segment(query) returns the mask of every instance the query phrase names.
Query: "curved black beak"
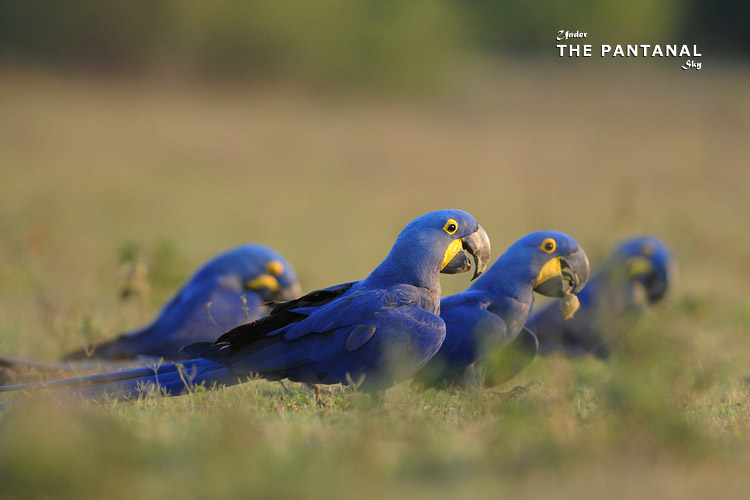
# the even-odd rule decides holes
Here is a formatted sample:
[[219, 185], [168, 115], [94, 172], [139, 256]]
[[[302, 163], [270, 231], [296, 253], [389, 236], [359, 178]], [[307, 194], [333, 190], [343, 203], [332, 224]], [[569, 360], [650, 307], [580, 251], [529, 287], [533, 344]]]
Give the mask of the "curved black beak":
[[441, 269], [441, 273], [448, 274], [454, 274], [469, 271], [471, 268], [471, 262], [467, 256], [467, 252], [473, 256], [474, 260], [474, 267], [475, 271], [472, 280], [475, 279], [485, 271], [491, 259], [491, 247], [489, 238], [486, 232], [481, 225], [478, 225], [478, 229], [470, 235], [461, 239], [462, 249], [456, 253], [454, 257]]
[[535, 285], [534, 291], [543, 295], [553, 297], [562, 297], [570, 293], [575, 294], [579, 293], [584, 287], [588, 279], [590, 269], [587, 257], [583, 250], [580, 246], [576, 251], [570, 254], [551, 259], [543, 268]]

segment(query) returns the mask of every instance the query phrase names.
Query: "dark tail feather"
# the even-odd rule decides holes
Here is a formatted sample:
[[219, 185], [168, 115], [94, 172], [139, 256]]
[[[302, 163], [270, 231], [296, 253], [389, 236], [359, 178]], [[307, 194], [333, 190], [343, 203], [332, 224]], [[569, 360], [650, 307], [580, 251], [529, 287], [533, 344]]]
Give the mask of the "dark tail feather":
[[0, 392], [9, 392], [23, 390], [29, 391], [42, 388], [55, 389], [64, 389], [92, 385], [103, 385], [109, 383], [128, 380], [138, 378], [146, 378], [171, 371], [176, 370], [176, 365], [170, 364], [165, 365], [142, 367], [119, 371], [78, 377], [66, 378], [49, 381], [44, 381], [4, 386], [0, 386]]
[[218, 385], [232, 385], [240, 383], [246, 379], [232, 374], [230, 368], [225, 364], [203, 359], [197, 359], [179, 363], [171, 363], [158, 366], [145, 367], [108, 373], [52, 381], [45, 383], [34, 383], [0, 387], [0, 393], [9, 391], [50, 389], [55, 391], [55, 397], [70, 399], [95, 399], [105, 397], [117, 399], [133, 399], [155, 390], [171, 396], [183, 394], [202, 384], [209, 388]]

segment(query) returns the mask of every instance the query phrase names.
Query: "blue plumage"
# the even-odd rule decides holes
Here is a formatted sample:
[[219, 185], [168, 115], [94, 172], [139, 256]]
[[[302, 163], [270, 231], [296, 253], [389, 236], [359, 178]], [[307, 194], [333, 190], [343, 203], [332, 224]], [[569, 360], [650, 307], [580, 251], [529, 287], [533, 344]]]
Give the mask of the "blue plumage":
[[572, 319], [564, 321], [556, 304], [551, 304], [542, 309], [528, 321], [527, 327], [536, 333], [539, 343], [539, 352], [543, 354], [560, 351], [572, 357], [589, 353], [602, 358], [608, 357], [615, 342], [632, 327], [648, 306], [661, 300], [674, 283], [677, 276], [677, 264], [673, 253], [665, 243], [652, 236], [638, 236], [626, 240], [617, 245], [613, 253], [596, 272], [583, 292], [579, 295], [581, 307]]
[[446, 338], [439, 351], [416, 377], [418, 381], [431, 385], [444, 381], [463, 384], [463, 371], [477, 361], [485, 360], [517, 339], [532, 308], [535, 291], [550, 296], [561, 296], [568, 293], [578, 293], [587, 281], [588, 273], [588, 262], [585, 254], [574, 239], [562, 233], [550, 231], [542, 231], [529, 234], [516, 242], [501, 256], [485, 274], [474, 282], [466, 291], [441, 299], [441, 316], [446, 323], [447, 333]]
[[147, 358], [174, 360], [183, 359], [181, 347], [196, 342], [211, 341], [231, 328], [257, 319], [267, 314], [269, 310], [264, 304], [269, 301], [293, 299], [301, 294], [295, 271], [285, 258], [273, 249], [259, 244], [244, 244], [224, 252], [204, 264], [166, 304], [151, 324], [108, 341], [68, 354], [62, 363], [47, 363], [0, 356], [0, 366], [7, 368], [0, 374], [0, 378], [15, 379], [18, 367], [29, 367], [42, 371], [65, 371], [74, 367], [81, 368], [83, 360], [93, 360], [92, 368], [101, 369], [102, 361], [117, 361]]
[[289, 300], [299, 295], [300, 289], [294, 269], [279, 253], [268, 247], [257, 244], [245, 244], [232, 249], [212, 259], [197, 271], [177, 294], [173, 296], [150, 325], [80, 351], [69, 354], [66, 359], [72, 360], [90, 357], [98, 359], [129, 359], [138, 356], [161, 357], [172, 360], [183, 359], [179, 349], [190, 343], [213, 340], [226, 331], [245, 322], [256, 320], [268, 312], [263, 302], [275, 300]]
[[[213, 343], [197, 343], [186, 348], [185, 352], [200, 358], [184, 362], [190, 371], [194, 366], [194, 380], [210, 385], [215, 382], [225, 385], [239, 382], [248, 375], [256, 374], [272, 380], [285, 378], [308, 383], [343, 383], [360, 382], [363, 391], [381, 390], [410, 377], [434, 355], [445, 338], [445, 325], [438, 315], [440, 295], [439, 272], [452, 272], [468, 270], [465, 250], [475, 256], [476, 276], [483, 271], [489, 258], [489, 241], [484, 231], [469, 213], [456, 210], [445, 210], [427, 214], [415, 219], [401, 232], [386, 259], [366, 279], [312, 292], [296, 300], [274, 304], [270, 315], [257, 321], [234, 328]], [[165, 364], [149, 374], [141, 369], [56, 382], [53, 387], [73, 387], [67, 392], [86, 397], [94, 397], [106, 393], [120, 397], [137, 396], [143, 384], [157, 377], [160, 386], [174, 395], [187, 389], [179, 377], [175, 364]]]

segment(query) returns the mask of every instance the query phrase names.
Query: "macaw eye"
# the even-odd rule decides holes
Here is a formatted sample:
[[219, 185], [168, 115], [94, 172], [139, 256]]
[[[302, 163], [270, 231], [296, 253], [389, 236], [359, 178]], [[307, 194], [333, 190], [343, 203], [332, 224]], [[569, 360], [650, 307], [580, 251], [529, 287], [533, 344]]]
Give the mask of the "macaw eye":
[[269, 262], [266, 266], [266, 271], [270, 274], [276, 276], [280, 276], [284, 271], [284, 267], [282, 263], [278, 261], [274, 260]]
[[443, 230], [448, 234], [454, 234], [457, 230], [457, 222], [453, 219], [449, 219], [443, 227]]
[[555, 251], [556, 247], [556, 241], [552, 238], [546, 238], [542, 243], [539, 248], [543, 250], [543, 251], [547, 253], [551, 253]]
[[655, 253], [655, 249], [649, 244], [645, 244], [641, 249], [641, 253], [645, 256], [649, 257], [654, 255]]

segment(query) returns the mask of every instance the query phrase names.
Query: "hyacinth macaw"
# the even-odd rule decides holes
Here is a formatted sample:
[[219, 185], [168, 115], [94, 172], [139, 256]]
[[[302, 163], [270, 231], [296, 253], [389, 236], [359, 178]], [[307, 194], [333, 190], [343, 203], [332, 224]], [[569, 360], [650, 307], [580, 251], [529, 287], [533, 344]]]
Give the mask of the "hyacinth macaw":
[[635, 321], [651, 305], [662, 300], [677, 278], [677, 264], [673, 253], [665, 243], [652, 236], [637, 236], [620, 243], [593, 276], [585, 290], [579, 294], [580, 308], [573, 318], [564, 321], [556, 304], [551, 304], [539, 311], [525, 325], [535, 333], [538, 340], [540, 354], [562, 351], [569, 356], [579, 356], [589, 353], [604, 359], [608, 357], [615, 342], [633, 326]]
[[[470, 214], [457, 210], [444, 210], [426, 214], [412, 221], [399, 235], [386, 259], [365, 279], [312, 292], [298, 299], [273, 305], [270, 315], [257, 321], [234, 328], [213, 342], [196, 343], [184, 350], [197, 358], [183, 362], [49, 382], [46, 387], [69, 388], [64, 394], [88, 398], [105, 394], [117, 398], [137, 397], [146, 383], [155, 384], [167, 394], [184, 393], [190, 384], [231, 385], [241, 382], [253, 374], [272, 380], [288, 379], [313, 384], [354, 384], [366, 391], [380, 391], [411, 377], [437, 352], [445, 336], [445, 324], [439, 315], [440, 301], [439, 272], [451, 273], [468, 271], [472, 267], [466, 252], [474, 256], [475, 278], [483, 272], [490, 257], [490, 244], [486, 233]], [[4, 391], [31, 387], [27, 385], [0, 387]]]
[[[514, 343], [535, 342], [532, 334], [523, 328], [532, 309], [535, 292], [556, 298], [579, 293], [588, 279], [589, 265], [585, 252], [572, 237], [559, 232], [542, 231], [529, 234], [512, 244], [486, 273], [463, 292], [443, 298], [441, 302], [441, 316], [446, 324], [446, 338], [438, 352], [415, 377], [416, 382], [431, 386], [441, 383], [465, 384], [464, 371], [475, 363], [481, 361], [494, 361], [498, 353]], [[500, 371], [513, 372], [518, 370], [509, 364]]]
[[[300, 295], [301, 290], [294, 269], [278, 252], [266, 246], [258, 244], [245, 244], [229, 250], [206, 262], [167, 303], [152, 323], [144, 327], [124, 334], [118, 337], [72, 353], [64, 357], [66, 361], [90, 359], [103, 360], [124, 360], [139, 357], [150, 357], [177, 360], [185, 358], [180, 349], [186, 345], [197, 342], [214, 340], [223, 333], [238, 325], [258, 319], [266, 315], [269, 309], [263, 304], [270, 301], [290, 300]], [[44, 371], [70, 369], [73, 365], [66, 363], [48, 363], [10, 358], [0, 358], [0, 366], [9, 367], [29, 366]]]
[[125, 334], [119, 337], [67, 355], [64, 359], [73, 360], [89, 357], [101, 359], [128, 359], [141, 355], [176, 360], [182, 359], [181, 348], [191, 343], [214, 340], [221, 334], [236, 326], [265, 316], [268, 312], [263, 303], [271, 301], [290, 300], [299, 296], [301, 291], [294, 268], [278, 252], [266, 246], [258, 244], [244, 244], [221, 254], [208, 262], [196, 272], [177, 294], [173, 296], [150, 325]]

